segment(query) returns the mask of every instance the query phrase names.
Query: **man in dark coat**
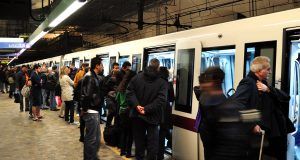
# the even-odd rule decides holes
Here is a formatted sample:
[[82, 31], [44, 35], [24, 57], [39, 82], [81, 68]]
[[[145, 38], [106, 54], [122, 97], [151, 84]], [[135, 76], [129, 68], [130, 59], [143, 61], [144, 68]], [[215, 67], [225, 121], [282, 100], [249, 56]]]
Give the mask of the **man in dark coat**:
[[31, 75], [32, 87], [31, 86], [32, 101], [32, 105], [33, 121], [41, 120], [42, 116], [40, 114], [40, 108], [42, 104], [42, 94], [41, 77], [40, 78], [41, 67], [37, 64], [35, 65], [34, 66], [34, 70]]
[[140, 73], [131, 80], [126, 91], [126, 97], [128, 105], [131, 109], [130, 114], [131, 119], [132, 117], [133, 130], [133, 134], [135, 142], [136, 154], [136, 159], [140, 160], [144, 159], [145, 154], [144, 152], [147, 144], [147, 159], [152, 160], [157, 159], [159, 138], [159, 132], [158, 127], [161, 120], [162, 110], [167, 101], [168, 85], [166, 81], [162, 79], [158, 73], [159, 71], [159, 61], [156, 59], [151, 59], [149, 65], [142, 73]]
[[[20, 103], [20, 111], [22, 112], [24, 111], [23, 96], [21, 93], [21, 91], [24, 85], [25, 85], [29, 78], [30, 78], [28, 73], [27, 70], [28, 69], [27, 66], [23, 65], [21, 68], [21, 70], [17, 73], [16, 74], [16, 81], [15, 85], [18, 95], [19, 93]], [[29, 109], [29, 101], [27, 97], [25, 100], [25, 111], [28, 111]]]
[[[237, 88], [236, 92], [233, 96], [234, 99], [240, 103], [242, 103], [248, 109], [257, 109], [261, 111], [261, 121], [253, 125], [252, 133], [259, 134], [262, 129], [266, 131], [266, 135], [269, 142], [269, 147], [264, 150], [273, 154], [271, 155], [279, 160], [286, 160], [286, 150], [287, 152], [286, 137], [287, 133], [284, 128], [286, 128], [285, 123], [286, 119], [284, 119], [284, 116], [277, 101], [278, 93], [274, 87], [268, 85], [267, 81], [268, 76], [271, 72], [270, 59], [264, 56], [260, 56], [255, 58], [251, 64], [251, 70], [249, 74], [240, 82]], [[254, 150], [253, 156], [257, 159], [258, 151]]]

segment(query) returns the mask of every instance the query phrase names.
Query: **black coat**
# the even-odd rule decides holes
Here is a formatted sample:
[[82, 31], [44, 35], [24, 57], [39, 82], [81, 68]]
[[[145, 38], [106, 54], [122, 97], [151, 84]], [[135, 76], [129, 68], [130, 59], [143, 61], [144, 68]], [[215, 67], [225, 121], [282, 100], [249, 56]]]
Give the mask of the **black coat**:
[[98, 111], [100, 106], [102, 97], [103, 97], [103, 92], [102, 94], [101, 89], [103, 81], [94, 71], [91, 71], [87, 73], [82, 80], [81, 89], [80, 99], [81, 101], [83, 111], [88, 111], [86, 110], [90, 109]]
[[16, 82], [16, 88], [20, 90], [22, 90], [22, 89], [26, 82], [26, 74], [28, 74], [21, 71], [19, 71], [18, 73], [17, 71], [15, 78], [16, 76], [15, 84]]
[[[148, 123], [156, 125], [160, 123], [162, 115], [162, 110], [167, 101], [168, 85], [166, 81], [161, 78], [157, 72], [145, 67], [145, 70], [141, 73], [136, 76], [130, 81], [126, 91], [126, 99], [128, 104], [131, 108], [130, 117], [138, 117], [144, 120]], [[137, 105], [143, 106], [145, 110], [145, 115], [140, 115], [136, 110]]]
[[248, 109], [257, 109], [261, 111], [261, 121], [257, 123], [261, 128], [265, 130], [268, 137], [277, 137], [286, 135], [286, 123], [284, 119], [284, 115], [281, 109], [281, 103], [277, 99], [280, 97], [277, 96], [283, 96], [285, 95], [279, 94], [278, 90], [273, 87], [268, 85], [266, 81], [261, 81], [270, 88], [270, 92], [259, 92], [256, 85], [258, 79], [254, 73], [250, 72], [239, 84], [233, 98], [244, 105]]
[[42, 104], [42, 93], [41, 89], [42, 91], [41, 79], [40, 75], [35, 72], [32, 72], [31, 77], [32, 85], [31, 89], [32, 103], [33, 106], [41, 106]]

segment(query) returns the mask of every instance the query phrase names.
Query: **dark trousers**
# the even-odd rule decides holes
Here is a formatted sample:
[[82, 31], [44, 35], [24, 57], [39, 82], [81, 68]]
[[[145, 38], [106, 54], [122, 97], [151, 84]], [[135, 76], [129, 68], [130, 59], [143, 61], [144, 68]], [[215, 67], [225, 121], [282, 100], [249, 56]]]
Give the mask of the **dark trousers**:
[[[113, 118], [117, 116], [117, 113], [115, 112], [109, 112], [107, 116], [107, 119], [106, 126], [111, 126], [112, 124], [112, 122]], [[116, 117], [115, 120], [116, 122]]]
[[131, 152], [133, 140], [132, 126], [132, 122], [130, 118], [128, 113], [122, 113], [120, 114], [121, 128], [121, 152], [122, 154], [131, 155]]
[[64, 118], [65, 116], [65, 121], [69, 121], [69, 112], [70, 114], [70, 123], [73, 123], [74, 121], [74, 105], [73, 101], [65, 101], [65, 114]]
[[145, 150], [147, 144], [147, 160], [157, 160], [159, 135], [158, 125], [156, 125], [150, 124], [139, 118], [134, 118], [133, 120], [132, 118], [133, 133], [135, 144], [135, 156], [137, 160], [143, 160], [145, 156]]
[[205, 160], [209, 160], [211, 159], [213, 155], [213, 151], [215, 144], [213, 136], [212, 137], [211, 133], [205, 131], [201, 131], [200, 134], [201, 139], [203, 144], [204, 150], [204, 154]]
[[84, 138], [85, 126], [85, 120], [84, 122], [82, 115], [80, 118], [80, 138], [83, 139]]
[[265, 154], [277, 159], [278, 160], [286, 160], [287, 156], [286, 154], [287, 152], [287, 140], [286, 136], [281, 136], [283, 137], [268, 138], [269, 146], [263, 149]]
[[85, 122], [86, 132], [84, 140], [84, 160], [97, 160], [99, 159], [97, 154], [100, 147], [100, 127], [99, 114], [97, 113], [88, 113], [84, 115], [82, 117]]
[[170, 142], [172, 138], [171, 138], [170, 134], [170, 130], [169, 126], [165, 125], [167, 124], [162, 124], [160, 125], [159, 134], [159, 147], [158, 156], [158, 160], [163, 160], [164, 158], [165, 146], [165, 142], [166, 138], [168, 139], [168, 143], [172, 143]]

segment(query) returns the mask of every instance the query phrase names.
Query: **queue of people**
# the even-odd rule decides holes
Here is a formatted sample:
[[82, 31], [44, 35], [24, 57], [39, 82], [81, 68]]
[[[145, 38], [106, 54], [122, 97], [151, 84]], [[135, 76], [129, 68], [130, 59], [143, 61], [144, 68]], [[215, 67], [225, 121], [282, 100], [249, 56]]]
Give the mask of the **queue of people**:
[[[167, 67], [161, 67], [158, 59], [152, 59], [142, 72], [137, 74], [131, 70], [131, 62], [125, 61], [119, 70], [119, 63], [113, 63], [108, 77], [103, 75], [103, 66], [101, 58], [92, 58], [90, 67], [85, 63], [78, 69], [62, 66], [59, 74], [56, 66], [49, 68], [45, 65], [41, 66], [37, 64], [30, 68], [24, 65], [18, 69], [0, 66], [0, 91], [9, 93], [9, 98], [14, 96], [15, 102], [20, 103], [20, 112], [28, 111], [30, 118], [34, 121], [40, 121], [44, 118], [41, 113], [41, 109], [49, 109], [54, 112], [60, 109], [59, 117], [64, 119], [68, 124], [74, 124], [74, 115], [76, 111], [80, 114], [80, 134], [79, 141], [84, 143], [84, 160], [91, 160], [99, 159], [97, 154], [100, 147], [100, 138], [101, 134], [100, 127], [102, 110], [104, 106], [107, 110], [107, 120], [105, 129], [107, 130], [111, 127], [118, 128], [118, 136], [114, 137], [120, 150], [120, 156], [133, 157], [138, 160], [160, 160], [164, 159], [165, 139], [168, 138], [168, 143], [172, 142], [170, 131], [172, 127], [171, 113], [175, 96], [172, 82], [168, 82], [169, 74]], [[267, 143], [263, 147], [263, 153], [279, 160], [286, 159], [287, 144], [286, 140], [287, 134], [293, 132], [294, 128], [286, 114], [288, 108], [289, 96], [283, 92], [267, 84], [268, 76], [271, 72], [269, 58], [261, 56], [255, 58], [251, 64], [251, 71], [239, 84], [234, 94], [228, 98], [223, 92], [222, 85], [226, 74], [218, 67], [208, 67], [199, 77], [199, 85], [194, 87], [194, 91], [199, 103], [199, 108], [195, 123], [195, 128], [198, 132], [203, 143], [205, 160], [239, 160], [243, 159], [256, 160], [259, 156], [259, 137], [265, 130]], [[251, 121], [242, 121], [241, 117], [244, 110], [255, 109], [260, 113], [260, 117]], [[133, 141], [135, 145], [135, 155], [132, 154]]]

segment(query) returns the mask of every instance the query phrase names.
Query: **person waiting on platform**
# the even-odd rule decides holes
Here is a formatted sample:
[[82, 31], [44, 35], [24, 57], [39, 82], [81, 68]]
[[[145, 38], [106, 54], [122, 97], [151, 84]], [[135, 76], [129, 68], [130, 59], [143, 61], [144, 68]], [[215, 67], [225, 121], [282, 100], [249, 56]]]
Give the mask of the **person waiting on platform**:
[[101, 59], [96, 57], [91, 60], [91, 67], [90, 71], [86, 74], [82, 80], [81, 94], [82, 112], [82, 117], [85, 122], [86, 131], [84, 139], [84, 160], [95, 160], [99, 159], [97, 154], [100, 147], [100, 126], [99, 111], [99, 107], [101, 103], [101, 83], [102, 85], [101, 78], [97, 75], [100, 74], [103, 70], [103, 66], [102, 61]]
[[40, 108], [42, 104], [42, 95], [41, 78], [40, 76], [41, 68], [37, 63], [33, 68], [34, 70], [31, 75], [31, 79], [32, 85], [31, 89], [32, 101], [32, 107], [33, 121], [41, 120], [42, 117], [40, 113]]
[[167, 102], [167, 98], [168, 86], [167, 82], [160, 77], [159, 72], [159, 67], [160, 63], [158, 59], [155, 58], [150, 60], [149, 66], [144, 69], [144, 71], [136, 76], [130, 81], [126, 91], [126, 97], [128, 105], [131, 109], [130, 116], [132, 119], [133, 133], [135, 144], [135, 155], [137, 160], [143, 160], [145, 155], [145, 149], [147, 145], [147, 160], [155, 160], [157, 159], [159, 140], [159, 124], [161, 120], [162, 113], [161, 112], [163, 108]]

